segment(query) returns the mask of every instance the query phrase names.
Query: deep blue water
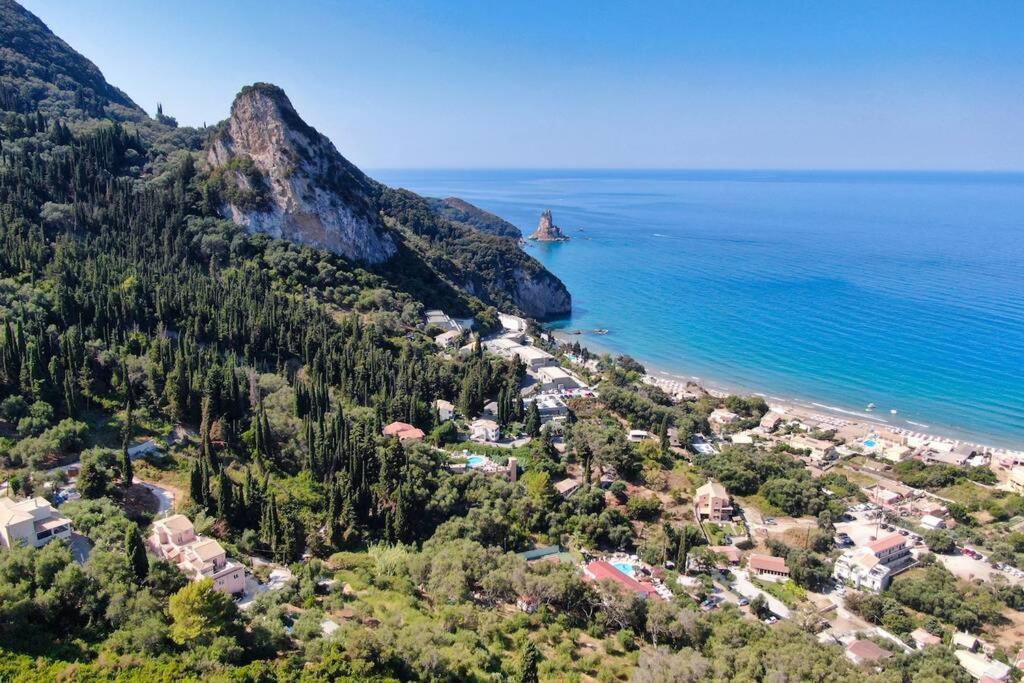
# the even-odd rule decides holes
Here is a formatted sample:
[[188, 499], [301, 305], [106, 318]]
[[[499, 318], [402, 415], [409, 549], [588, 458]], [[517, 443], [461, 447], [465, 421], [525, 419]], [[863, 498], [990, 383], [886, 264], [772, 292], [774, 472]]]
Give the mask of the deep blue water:
[[553, 209], [555, 222], [574, 238], [569, 243], [526, 246], [573, 292], [575, 312], [562, 328], [608, 328], [609, 335], [579, 337], [587, 345], [631, 354], [652, 367], [789, 399], [796, 397], [860, 412], [869, 401], [878, 405], [877, 415], [904, 427], [907, 421], [988, 443], [1024, 448], [1024, 174], [634, 171], [380, 171], [379, 180], [432, 196], [458, 196], [500, 215], [529, 234], [543, 209]]

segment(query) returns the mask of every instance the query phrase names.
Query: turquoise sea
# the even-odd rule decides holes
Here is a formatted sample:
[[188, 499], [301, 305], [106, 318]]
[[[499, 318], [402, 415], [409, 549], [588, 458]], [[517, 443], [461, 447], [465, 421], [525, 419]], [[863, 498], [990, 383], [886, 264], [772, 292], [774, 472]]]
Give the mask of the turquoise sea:
[[435, 197], [458, 196], [504, 217], [529, 235], [542, 210], [549, 208], [572, 242], [525, 247], [567, 284], [575, 300], [573, 316], [555, 324], [565, 330], [607, 328], [609, 335], [578, 337], [586, 346], [630, 354], [655, 369], [790, 400], [797, 399], [860, 413], [869, 402], [877, 404], [875, 415], [895, 425], [1024, 449], [1024, 174], [656, 171], [386, 171], [373, 174], [381, 181]]

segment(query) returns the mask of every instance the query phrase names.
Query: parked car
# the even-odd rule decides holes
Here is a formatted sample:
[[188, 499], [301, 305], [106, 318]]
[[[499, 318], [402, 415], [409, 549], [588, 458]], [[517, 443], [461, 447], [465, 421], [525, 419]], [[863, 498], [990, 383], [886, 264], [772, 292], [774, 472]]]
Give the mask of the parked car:
[[741, 606], [745, 606], [749, 605], [749, 601], [748, 598], [744, 597], [741, 596], [738, 601], [738, 605]]
[[763, 620], [763, 623], [768, 624], [766, 625], [771, 625], [777, 622], [778, 618], [774, 615], [770, 615]]

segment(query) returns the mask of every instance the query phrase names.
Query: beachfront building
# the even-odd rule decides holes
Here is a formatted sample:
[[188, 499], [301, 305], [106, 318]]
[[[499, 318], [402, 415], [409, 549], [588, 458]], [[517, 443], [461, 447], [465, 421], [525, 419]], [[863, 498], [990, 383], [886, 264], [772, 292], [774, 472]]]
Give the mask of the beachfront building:
[[579, 388], [584, 385], [581, 381], [560, 366], [556, 365], [537, 369], [535, 374], [541, 391], [549, 392], [553, 391], [562, 392]]
[[481, 418], [473, 421], [470, 426], [470, 436], [472, 440], [480, 442], [497, 442], [500, 438], [500, 428], [497, 422], [493, 420]]
[[510, 358], [514, 355], [514, 351], [522, 347], [520, 343], [516, 340], [504, 337], [486, 340], [482, 345], [485, 350], [495, 354], [506, 358]]
[[733, 510], [728, 492], [723, 485], [716, 481], [710, 480], [697, 489], [694, 500], [695, 509], [698, 519], [705, 519], [715, 522], [728, 521], [732, 516]]
[[594, 561], [584, 566], [584, 580], [597, 582], [610, 581], [616, 584], [625, 590], [636, 594], [646, 599], [653, 597], [658, 597], [657, 589], [651, 584], [641, 582], [623, 572], [607, 561]]
[[454, 419], [455, 407], [453, 403], [442, 399], [438, 399], [434, 401], [434, 406], [437, 413], [438, 417], [441, 422], [446, 422]]
[[1024, 494], [1024, 466], [1017, 465], [1013, 467], [1010, 473], [1009, 486], [1012, 491], [1019, 494]]
[[759, 423], [761, 429], [766, 432], [774, 432], [783, 422], [783, 416], [773, 411], [769, 411], [763, 415]]
[[812, 465], [820, 466], [833, 461], [837, 459], [837, 454], [836, 447], [831, 441], [809, 437], [804, 435], [798, 435], [789, 439], [788, 445], [792, 448], [805, 453]]
[[417, 428], [410, 424], [396, 421], [389, 424], [383, 429], [383, 435], [389, 437], [396, 437], [402, 442], [421, 441], [425, 435], [421, 429]]
[[557, 361], [553, 355], [541, 349], [531, 346], [518, 346], [511, 350], [512, 355], [516, 356], [524, 363], [528, 370], [539, 370], [540, 368], [557, 365]]
[[781, 581], [789, 578], [790, 571], [784, 558], [757, 554], [751, 554], [748, 559], [748, 570], [759, 578], [770, 581]]
[[725, 425], [732, 424], [736, 422], [740, 419], [738, 415], [724, 408], [717, 408], [711, 412], [708, 419], [712, 424]]
[[216, 590], [232, 595], [244, 592], [245, 586], [245, 569], [243, 565], [228, 558], [225, 551], [216, 540], [204, 538], [196, 533], [190, 520], [183, 515], [176, 514], [154, 522], [152, 532], [148, 540], [149, 548], [158, 556], [176, 565], [181, 572], [195, 582], [210, 577]]
[[10, 548], [22, 543], [29, 547], [39, 548], [55, 539], [65, 540], [71, 537], [72, 525], [70, 520], [59, 515], [56, 510], [45, 498], [39, 497], [29, 498], [22, 501], [15, 501], [7, 496], [1, 496], [0, 501], [0, 546]]

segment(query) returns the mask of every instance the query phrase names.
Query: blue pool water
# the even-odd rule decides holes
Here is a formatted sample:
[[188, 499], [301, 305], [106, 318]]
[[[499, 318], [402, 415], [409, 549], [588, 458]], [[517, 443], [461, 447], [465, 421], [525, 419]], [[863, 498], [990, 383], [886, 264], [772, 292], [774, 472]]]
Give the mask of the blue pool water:
[[635, 571], [634, 567], [631, 563], [625, 562], [613, 562], [612, 565], [617, 569], [628, 576], [635, 577]]
[[638, 171], [515, 171], [390, 171], [373, 174], [382, 181], [433, 196], [459, 196], [505, 218], [528, 234], [535, 228], [541, 211], [548, 208], [573, 241], [525, 247], [566, 283], [575, 300], [572, 317], [557, 324], [565, 330], [606, 328], [609, 335], [578, 337], [587, 347], [631, 354], [655, 369], [785, 399], [798, 398], [863, 414], [866, 404], [877, 404], [876, 419], [919, 431], [945, 432], [973, 440], [1024, 449], [1024, 174]]
[[867, 440], [863, 441], [863, 445], [869, 448], [873, 448], [876, 446], [876, 442], [873, 440], [868, 439], [870, 440]]
[[487, 458], [480, 456], [476, 455], [468, 456], [467, 463], [468, 467], [475, 468], [481, 467], [487, 462]]

